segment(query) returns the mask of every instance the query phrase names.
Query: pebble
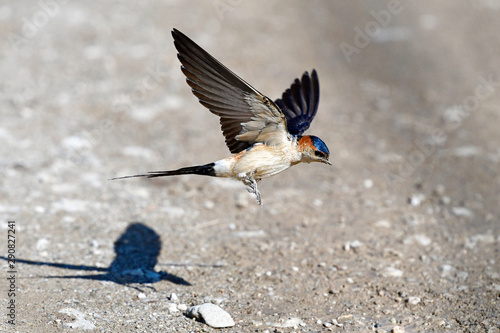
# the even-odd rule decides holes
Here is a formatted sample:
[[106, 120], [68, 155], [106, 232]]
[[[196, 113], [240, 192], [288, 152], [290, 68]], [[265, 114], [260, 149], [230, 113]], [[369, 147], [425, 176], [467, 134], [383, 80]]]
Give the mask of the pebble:
[[264, 230], [260, 229], [261, 230], [253, 230], [236, 232], [235, 235], [236, 236], [242, 238], [251, 238], [262, 237], [266, 236], [266, 232]]
[[195, 318], [203, 321], [209, 326], [216, 328], [233, 327], [235, 323], [230, 314], [225, 311], [217, 305], [210, 303], [204, 303], [204, 304], [191, 307], [187, 310], [187, 316], [191, 318]]
[[186, 311], [188, 308], [186, 304], [178, 304], [177, 307], [179, 311]]
[[171, 293], [170, 298], [169, 296], [170, 301], [175, 302], [179, 301], [178, 300], [178, 296], [174, 293]]
[[346, 251], [350, 251], [351, 249], [355, 250], [360, 248], [363, 244], [363, 243], [358, 240], [353, 240], [355, 241], [346, 242], [344, 246], [344, 250]]
[[403, 271], [393, 267], [387, 267], [382, 271], [382, 275], [385, 277], [399, 277], [403, 276]]
[[167, 306], [168, 310], [170, 313], [174, 313], [179, 311], [177, 304], [173, 303], [168, 303]]
[[70, 136], [65, 138], [62, 140], [62, 144], [65, 148], [73, 150], [77, 150], [85, 148], [91, 148], [92, 144], [89, 139], [83, 137], [78, 135], [73, 135], [75, 136]]
[[363, 186], [367, 189], [368, 189], [372, 188], [374, 184], [372, 179], [365, 179], [363, 182]]
[[373, 224], [377, 227], [384, 228], [390, 228], [391, 226], [391, 222], [387, 220], [380, 220], [374, 223], [376, 224]]
[[447, 196], [443, 196], [439, 198], [439, 202], [443, 205], [449, 205], [451, 202], [451, 198]]
[[439, 266], [439, 270], [441, 271], [441, 275], [442, 277], [446, 277], [450, 275], [457, 270], [452, 266], [447, 264], [442, 264], [444, 265]]
[[395, 326], [394, 328], [393, 326], [392, 333], [404, 333], [405, 331], [405, 329], [403, 327], [399, 326]]
[[409, 297], [408, 299], [408, 303], [412, 305], [416, 305], [420, 303], [421, 301], [422, 300], [418, 297]]
[[409, 203], [413, 206], [420, 206], [425, 199], [426, 198], [424, 194], [420, 193], [416, 193], [418, 194], [414, 194], [408, 199]]
[[352, 314], [345, 314], [347, 315], [342, 315], [337, 318], [337, 321], [345, 321], [350, 320], [354, 317], [353, 316]]
[[408, 237], [404, 239], [403, 244], [408, 245], [417, 243], [425, 247], [429, 246], [432, 242], [432, 240], [427, 236], [423, 234], [417, 234]]
[[332, 319], [332, 324], [338, 327], [342, 327], [343, 325], [344, 324], [338, 323], [337, 319]]
[[472, 218], [474, 215], [474, 213], [470, 210], [464, 207], [452, 207], [452, 213], [457, 216], [462, 216]]
[[37, 205], [39, 206], [35, 206], [35, 212], [39, 213], [42, 214], [40, 213], [45, 213], [46, 210], [45, 207], [41, 206]]
[[36, 242], [36, 247], [37, 251], [42, 251], [46, 250], [49, 246], [50, 245], [50, 241], [48, 239], [44, 238], [40, 239]]

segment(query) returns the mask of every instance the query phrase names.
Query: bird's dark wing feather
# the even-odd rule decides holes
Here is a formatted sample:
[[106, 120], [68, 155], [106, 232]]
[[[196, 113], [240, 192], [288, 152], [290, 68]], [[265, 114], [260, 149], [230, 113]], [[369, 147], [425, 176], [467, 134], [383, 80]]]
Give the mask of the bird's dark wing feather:
[[284, 92], [281, 99], [276, 100], [275, 103], [282, 111], [286, 117], [287, 127], [290, 134], [295, 135], [302, 135], [309, 127], [317, 112], [319, 100], [319, 81], [316, 71], [313, 69], [310, 77], [306, 71], [303, 75], [300, 81], [296, 79], [289, 89]]
[[178, 57], [182, 65], [181, 68], [193, 93], [199, 100], [201, 104], [220, 117], [221, 128], [226, 139], [226, 144], [232, 153], [237, 153], [259, 142], [270, 144], [279, 144], [287, 136], [285, 117], [278, 107], [268, 98], [260, 93], [226, 67], [178, 30], [173, 29], [172, 34], [175, 46], [178, 51]]

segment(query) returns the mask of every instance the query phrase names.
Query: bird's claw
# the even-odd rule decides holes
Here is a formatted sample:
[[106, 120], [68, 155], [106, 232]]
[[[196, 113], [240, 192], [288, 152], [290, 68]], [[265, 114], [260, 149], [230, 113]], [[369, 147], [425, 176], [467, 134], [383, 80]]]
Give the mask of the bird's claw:
[[257, 182], [254, 178], [250, 176], [246, 176], [243, 180], [244, 184], [248, 186], [247, 191], [250, 193], [254, 194], [259, 205], [262, 206], [263, 206], [260, 193], [257, 187]]

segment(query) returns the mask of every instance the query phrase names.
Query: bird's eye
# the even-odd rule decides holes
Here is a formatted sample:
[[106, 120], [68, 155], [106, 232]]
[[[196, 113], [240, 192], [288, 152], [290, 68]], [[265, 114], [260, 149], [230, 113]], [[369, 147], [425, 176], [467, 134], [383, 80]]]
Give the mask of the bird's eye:
[[323, 158], [327, 157], [326, 156], [323, 152], [319, 151], [316, 151], [314, 152], [315, 156]]

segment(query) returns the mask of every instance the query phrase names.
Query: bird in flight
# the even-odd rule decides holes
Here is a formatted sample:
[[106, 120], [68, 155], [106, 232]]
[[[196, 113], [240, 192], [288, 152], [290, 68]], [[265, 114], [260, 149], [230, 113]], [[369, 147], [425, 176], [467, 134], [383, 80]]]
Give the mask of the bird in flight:
[[320, 162], [330, 165], [328, 148], [320, 138], [310, 135], [303, 136], [316, 114], [319, 100], [319, 81], [315, 69], [310, 75], [306, 71], [300, 79], [295, 79], [290, 88], [283, 93], [281, 98], [273, 101], [259, 92], [213, 57], [180, 31], [174, 28], [172, 34], [181, 64], [181, 69], [194, 95], [198, 98], [200, 103], [220, 118], [220, 123], [226, 144], [233, 155], [229, 157], [208, 164], [186, 167], [169, 171], [154, 171], [143, 174], [113, 178], [120, 179], [138, 177], [154, 178], [158, 177], [191, 174], [229, 178], [241, 181], [248, 187], [248, 191], [256, 196], [258, 204], [262, 205], [261, 196], [257, 186], [258, 181], [279, 173], [298, 163]]

